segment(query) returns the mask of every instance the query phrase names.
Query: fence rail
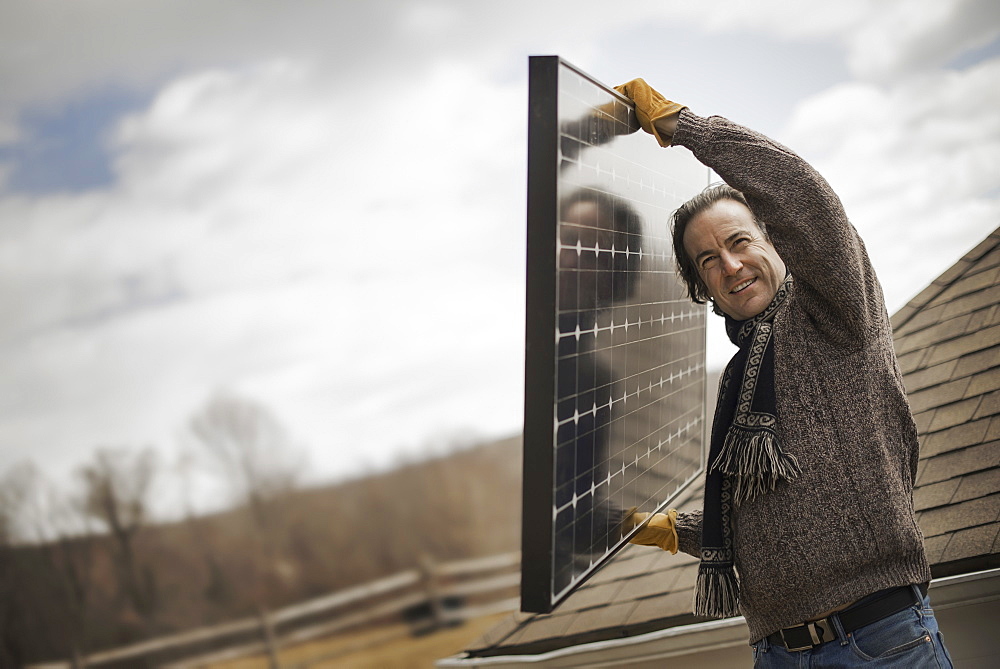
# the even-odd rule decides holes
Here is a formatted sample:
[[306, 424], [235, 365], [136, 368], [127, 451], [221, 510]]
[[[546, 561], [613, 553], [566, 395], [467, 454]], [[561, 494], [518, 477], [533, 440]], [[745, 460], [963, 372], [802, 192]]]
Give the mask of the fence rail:
[[112, 669], [143, 663], [179, 669], [191, 669], [220, 661], [262, 652], [276, 652], [278, 647], [320, 638], [380, 620], [407, 619], [414, 633], [429, 631], [443, 625], [454, 624], [477, 616], [516, 610], [519, 600], [508, 593], [520, 585], [520, 553], [515, 552], [445, 563], [423, 562], [420, 569], [413, 569], [252, 617], [162, 637], [90, 654], [76, 666], [70, 661], [30, 665], [25, 669], [81, 669], [85, 667]]

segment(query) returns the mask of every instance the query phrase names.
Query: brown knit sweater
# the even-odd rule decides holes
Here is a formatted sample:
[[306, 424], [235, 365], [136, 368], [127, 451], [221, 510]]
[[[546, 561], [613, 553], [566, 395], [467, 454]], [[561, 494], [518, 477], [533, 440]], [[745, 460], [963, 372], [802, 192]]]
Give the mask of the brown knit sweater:
[[[912, 510], [912, 488], [918, 460], [917, 436], [893, 348], [892, 333], [881, 289], [863, 244], [827, 182], [804, 160], [774, 141], [720, 117], [702, 118], [684, 109], [672, 144], [683, 146], [745, 196], [796, 281], [790, 298], [774, 319], [775, 393], [778, 417], [777, 435], [782, 448], [796, 457], [803, 473], [796, 479], [779, 483], [775, 490], [736, 509], [733, 516], [736, 567], [741, 580], [741, 608], [749, 626], [751, 643], [784, 627], [795, 625], [880, 589], [929, 581], [930, 575], [921, 533]], [[700, 558], [701, 511], [678, 516], [680, 550]]]

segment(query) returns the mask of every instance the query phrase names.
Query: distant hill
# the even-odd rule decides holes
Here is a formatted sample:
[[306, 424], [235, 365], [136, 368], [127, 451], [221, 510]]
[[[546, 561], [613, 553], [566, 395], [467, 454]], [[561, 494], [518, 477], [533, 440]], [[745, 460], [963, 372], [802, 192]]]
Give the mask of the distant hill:
[[[84, 654], [157, 636], [252, 616], [259, 604], [271, 610], [415, 567], [426, 557], [439, 562], [517, 551], [520, 547], [522, 439], [518, 435], [405, 465], [386, 472], [335, 484], [293, 491], [266, 503], [266, 528], [262, 530], [245, 507], [141, 528], [134, 540], [135, 581], [148, 593], [148, 611], [140, 613], [123, 590], [119, 559], [110, 536], [79, 537], [44, 546], [0, 546], [0, 660], [16, 664], [68, 659], [74, 645]], [[710, 371], [706, 391], [709, 418], [712, 414], [720, 370]]]
[[120, 557], [110, 536], [78, 537], [47, 545], [0, 547], [0, 664], [18, 664], [70, 658], [74, 644], [82, 654], [147, 638], [254, 615], [258, 604], [276, 608], [417, 566], [422, 557], [445, 561], [518, 550], [520, 533], [521, 438], [513, 437], [472, 447], [356, 480], [291, 492], [266, 504], [266, 530], [254, 523], [245, 507], [176, 522], [142, 527], [134, 538], [135, 583], [146, 593], [147, 612], [137, 611], [122, 583]]

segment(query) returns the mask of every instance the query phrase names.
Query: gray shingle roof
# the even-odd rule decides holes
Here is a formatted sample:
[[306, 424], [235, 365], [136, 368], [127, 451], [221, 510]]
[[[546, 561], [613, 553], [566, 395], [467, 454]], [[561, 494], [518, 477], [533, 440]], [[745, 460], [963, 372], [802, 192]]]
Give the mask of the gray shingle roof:
[[[913, 502], [935, 578], [1000, 566], [1000, 227], [893, 316], [896, 349], [921, 441], [921, 452]], [[515, 614], [485, 634], [467, 649], [471, 656], [532, 654], [593, 641], [631, 636], [662, 628], [699, 621], [690, 612], [698, 561], [680, 553], [674, 556], [647, 547], [629, 546], [550, 615]], [[694, 485], [681, 509], [700, 507], [702, 494], [700, 485]]]
[[[472, 655], [533, 654], [587, 642], [631, 636], [679, 624], [704, 620], [690, 614], [698, 560], [682, 553], [674, 555], [644, 546], [627, 546], [605, 567], [566, 600], [551, 614], [515, 614], [490, 630], [466, 649]], [[681, 510], [701, 507], [703, 480], [693, 483], [678, 505]]]
[[936, 577], [1000, 566], [997, 550], [1000, 531], [1000, 232], [999, 228], [893, 316], [896, 348], [921, 441], [921, 457], [914, 493], [914, 506]]

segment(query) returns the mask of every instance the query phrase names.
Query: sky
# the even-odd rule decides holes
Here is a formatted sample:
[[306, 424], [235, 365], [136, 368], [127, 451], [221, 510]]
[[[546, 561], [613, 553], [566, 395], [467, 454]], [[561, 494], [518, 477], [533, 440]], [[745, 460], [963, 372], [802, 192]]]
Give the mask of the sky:
[[[268, 407], [287, 428], [309, 483], [348, 478], [462, 443], [515, 434], [522, 428], [527, 91], [528, 55], [559, 55], [610, 86], [638, 76], [701, 115], [719, 114], [763, 132], [797, 151], [820, 170], [840, 196], [882, 279], [890, 314], [1000, 225], [1000, 7], [994, 0], [687, 1], [569, 2], [218, 0], [8, 0], [0, 6], [0, 444], [5, 466], [30, 460], [55, 480], [67, 482], [98, 447], [156, 448], [166, 464], [179, 462], [190, 417], [220, 392], [245, 397]], [[709, 335], [709, 366], [722, 366], [732, 350], [715, 322]]]

